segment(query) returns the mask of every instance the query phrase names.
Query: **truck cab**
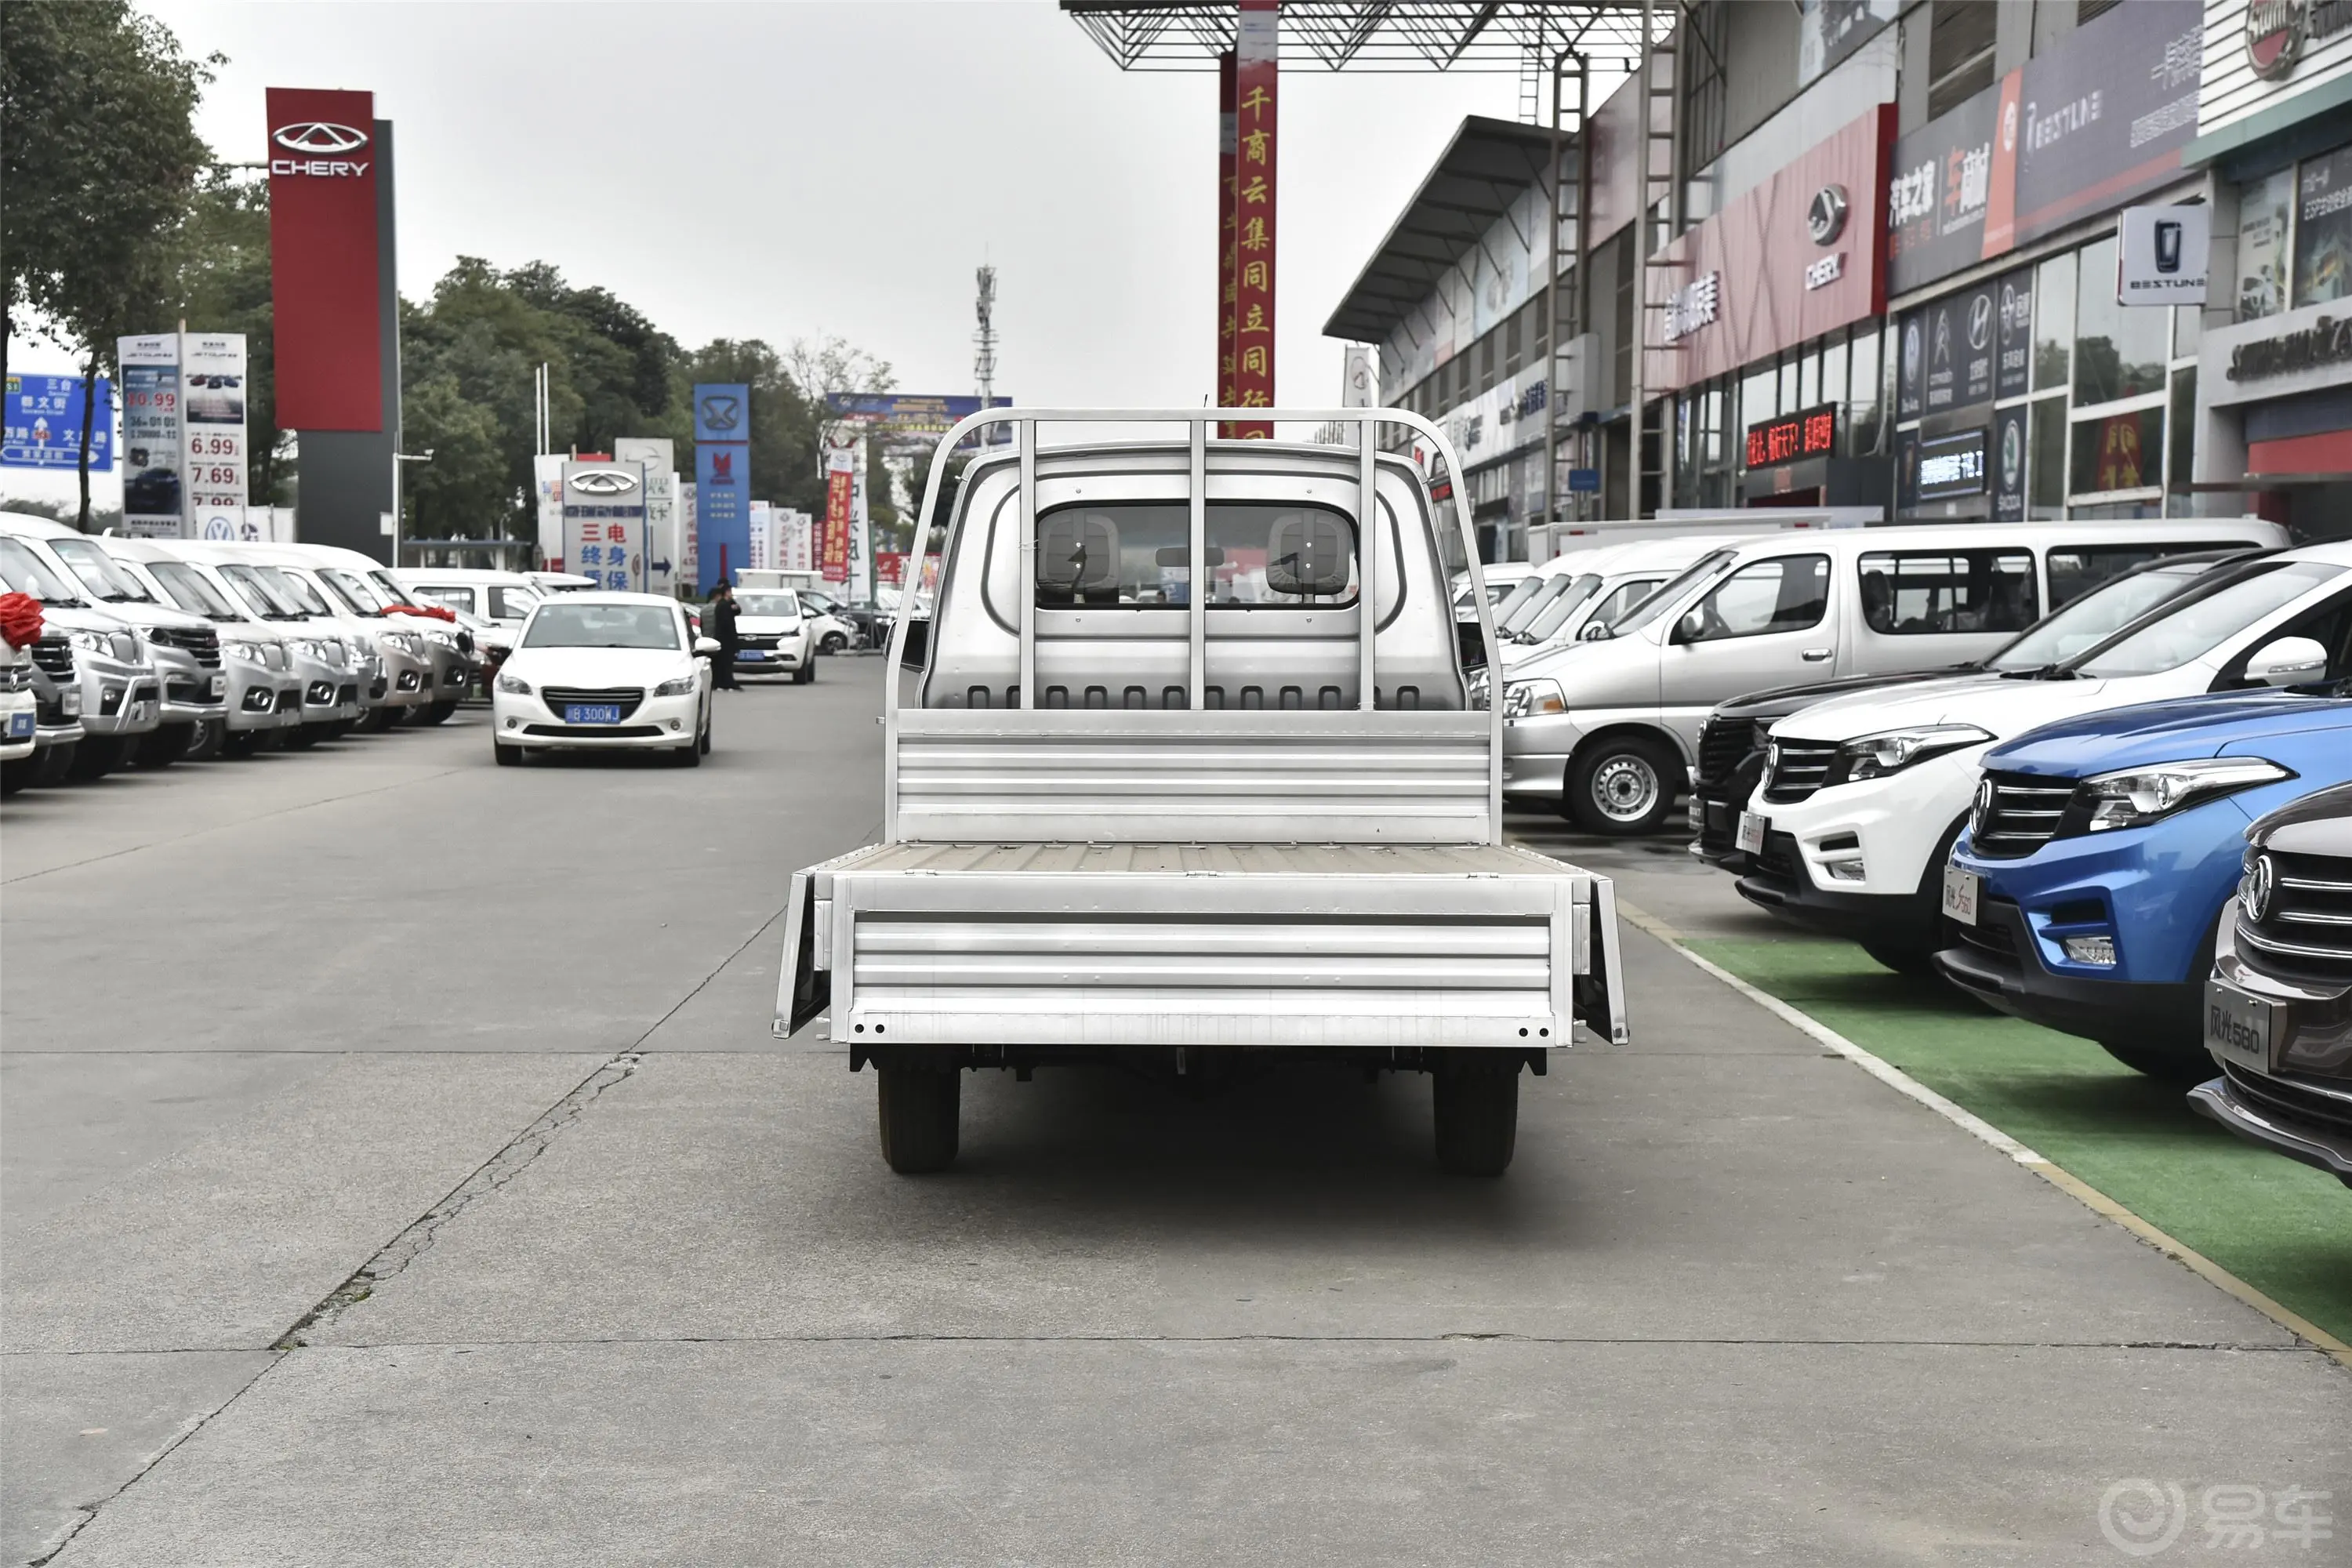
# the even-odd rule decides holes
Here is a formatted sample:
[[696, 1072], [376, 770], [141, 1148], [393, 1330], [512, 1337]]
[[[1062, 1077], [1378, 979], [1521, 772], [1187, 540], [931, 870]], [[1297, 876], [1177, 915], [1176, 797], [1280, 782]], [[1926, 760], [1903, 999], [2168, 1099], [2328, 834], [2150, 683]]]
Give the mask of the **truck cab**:
[[[1355, 446], [1221, 439], [1212, 431], [1232, 410], [1091, 414], [995, 409], [959, 425], [941, 451], [990, 423], [1016, 426], [1014, 448], [971, 466], [946, 525], [932, 615], [905, 600], [893, 625], [885, 698], [884, 841], [795, 873], [788, 903], [777, 1033], [877, 1069], [883, 1154], [898, 1172], [935, 1171], [953, 1161], [961, 1071], [1108, 1058], [1181, 1076], [1226, 1072], [1264, 1053], [1301, 1053], [1434, 1076], [1439, 1163], [1462, 1173], [1499, 1174], [1512, 1157], [1520, 1069], [1543, 1067], [1582, 1027], [1606, 1043], [1626, 1037], [1611, 887], [1606, 879], [1502, 843], [1500, 717], [1476, 696], [1471, 676], [1496, 654], [1484, 584], [1457, 632], [1447, 546], [1425, 483], [1411, 461], [1377, 449], [1381, 427], [1400, 425], [1444, 447], [1428, 422], [1398, 411], [1272, 415], [1274, 420], [1342, 420]], [[1089, 424], [1116, 426], [1108, 438], [1047, 446], [1039, 433]], [[1134, 437], [1136, 424], [1178, 426], [1179, 439]]]

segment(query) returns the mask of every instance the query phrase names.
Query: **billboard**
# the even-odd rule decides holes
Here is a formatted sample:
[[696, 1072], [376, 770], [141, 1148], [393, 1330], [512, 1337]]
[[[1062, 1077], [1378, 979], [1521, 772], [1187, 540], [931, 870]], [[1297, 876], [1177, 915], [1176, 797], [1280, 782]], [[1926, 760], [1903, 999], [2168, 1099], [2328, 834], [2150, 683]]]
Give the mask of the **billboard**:
[[182, 414], [184, 444], [185, 537], [226, 541], [240, 538], [247, 504], [247, 402], [248, 385], [247, 342], [243, 333], [188, 333], [180, 334]]
[[[79, 376], [11, 374], [5, 377], [5, 401], [0, 403], [0, 467], [79, 469], [85, 380]], [[111, 471], [113, 457], [112, 388], [108, 379], [98, 379], [91, 405], [89, 466], [92, 472]]]
[[272, 293], [275, 316], [277, 422], [283, 429], [373, 432], [384, 429], [378, 231], [378, 167], [372, 92], [271, 88], [267, 92]]
[[182, 537], [183, 498], [183, 433], [177, 334], [154, 334], [119, 339], [117, 357], [123, 395], [122, 435], [124, 531], [134, 536], [177, 538]]
[[749, 564], [750, 471], [748, 439], [751, 426], [748, 385], [743, 384], [698, 384], [694, 390], [694, 428], [696, 468], [697, 593], [705, 596], [719, 581], [732, 581], [732, 574]]
[[666, 437], [615, 437], [613, 455], [616, 462], [639, 464], [644, 471], [646, 489], [647, 557], [646, 591], [666, 595], [674, 593], [680, 551], [678, 487], [675, 468], [675, 441]]
[[818, 569], [827, 583], [845, 584], [849, 581], [855, 482], [855, 453], [847, 447], [831, 447], [825, 455], [826, 506], [819, 545]]
[[1888, 199], [1889, 291], [1902, 294], [1993, 258], [2180, 178], [2182, 151], [2195, 136], [2203, 16], [2199, 0], [2132, 0], [2077, 28], [2065, 41], [1896, 143]]
[[622, 591], [643, 591], [646, 567], [646, 510], [643, 467], [635, 463], [566, 460], [563, 468], [562, 510], [564, 569], [593, 578], [600, 588]]
[[[1276, 402], [1275, 313], [1276, 142], [1280, 16], [1278, 0], [1240, 0], [1235, 52], [1234, 297], [1233, 407], [1266, 407]], [[1271, 423], [1235, 422], [1224, 434], [1246, 437], [1271, 437]]]

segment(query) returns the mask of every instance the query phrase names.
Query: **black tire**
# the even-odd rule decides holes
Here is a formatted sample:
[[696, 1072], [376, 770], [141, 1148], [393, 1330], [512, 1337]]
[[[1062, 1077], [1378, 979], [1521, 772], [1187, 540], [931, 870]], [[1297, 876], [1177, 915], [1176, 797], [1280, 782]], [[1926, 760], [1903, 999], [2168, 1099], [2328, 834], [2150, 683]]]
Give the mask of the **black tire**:
[[2210, 1056], [2200, 1048], [2193, 1049], [2174, 1043], [2101, 1041], [2097, 1042], [2111, 1057], [2132, 1069], [2161, 1082], [2192, 1084], [2215, 1076], [2219, 1071]]
[[813, 659], [804, 663], [794, 674], [794, 684], [810, 684], [815, 681], [817, 671]]
[[404, 711], [386, 707], [364, 708], [357, 720], [348, 722], [351, 732], [375, 733], [390, 730]]
[[454, 714], [458, 705], [456, 700], [436, 700], [424, 709], [419, 722], [429, 725], [439, 725]]
[[268, 732], [257, 731], [230, 731], [224, 737], [222, 747], [224, 755], [236, 759], [249, 758], [261, 750]]
[[698, 767], [702, 763], [703, 748], [698, 736], [684, 746], [670, 752], [669, 760], [672, 765], [686, 768]]
[[839, 632], [826, 635], [819, 646], [819, 651], [828, 655], [840, 653], [848, 647], [848, 639]]
[[35, 782], [38, 758], [31, 754], [20, 759], [0, 763], [0, 797], [13, 796]]
[[163, 724], [138, 739], [133, 747], [132, 761], [141, 768], [158, 769], [168, 766], [189, 753], [196, 739], [198, 726], [192, 723]]
[[885, 1161], [897, 1174], [935, 1173], [951, 1165], [958, 1152], [961, 1072], [952, 1067], [877, 1067], [880, 1144]]
[[1433, 1068], [1433, 1084], [1436, 1157], [1441, 1169], [1455, 1175], [1498, 1177], [1508, 1168], [1515, 1152], [1520, 1058], [1514, 1053], [1467, 1048], [1445, 1052]]
[[79, 742], [68, 742], [46, 748], [37, 752], [33, 762], [34, 785], [40, 787], [51, 787], [64, 784], [71, 777]]
[[285, 746], [288, 750], [303, 751], [310, 749], [333, 732], [332, 725], [325, 723], [305, 722], [285, 731]]
[[707, 719], [700, 729], [698, 739], [698, 749], [702, 754], [707, 755], [710, 753], [712, 747], [711, 729]]
[[95, 780], [122, 766], [129, 749], [123, 737], [111, 735], [86, 735], [76, 745], [73, 758], [69, 766], [70, 777], [83, 781]]
[[516, 766], [520, 764], [523, 759], [523, 749], [520, 745], [501, 741], [494, 741], [494, 759], [498, 766]]
[[1860, 944], [1870, 958], [1884, 967], [1897, 973], [1915, 978], [1937, 978], [1932, 952], [1889, 945], [1864, 942]]
[[1656, 832], [1670, 820], [1684, 769], [1677, 752], [1665, 742], [1637, 734], [1605, 736], [1579, 752], [1568, 765], [1564, 803], [1567, 815], [1587, 832], [1615, 837], [1629, 837]]

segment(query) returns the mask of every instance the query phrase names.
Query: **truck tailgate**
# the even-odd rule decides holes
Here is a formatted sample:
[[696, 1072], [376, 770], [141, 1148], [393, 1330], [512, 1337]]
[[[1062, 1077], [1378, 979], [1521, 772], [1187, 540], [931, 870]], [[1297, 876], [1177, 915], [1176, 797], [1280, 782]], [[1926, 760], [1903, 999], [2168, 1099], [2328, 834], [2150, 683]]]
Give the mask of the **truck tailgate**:
[[1614, 1043], [1627, 1037], [1609, 879], [1517, 847], [1500, 846], [1251, 844], [899, 844], [860, 848], [793, 877], [775, 1027], [786, 1036], [829, 1010], [830, 1028], [805, 1042], [819, 1048], [877, 1044], [1565, 1047], [1578, 1022]]

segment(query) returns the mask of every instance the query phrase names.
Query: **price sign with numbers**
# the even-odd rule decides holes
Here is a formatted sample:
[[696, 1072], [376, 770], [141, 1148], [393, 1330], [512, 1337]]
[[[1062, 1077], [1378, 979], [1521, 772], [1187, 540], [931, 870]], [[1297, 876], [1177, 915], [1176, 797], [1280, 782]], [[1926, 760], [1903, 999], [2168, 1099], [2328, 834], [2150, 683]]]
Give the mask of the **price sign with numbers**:
[[185, 435], [186, 507], [184, 531], [188, 537], [227, 540], [238, 538], [247, 500], [246, 408], [248, 380], [246, 340], [243, 334], [191, 332], [182, 336], [182, 421]]

